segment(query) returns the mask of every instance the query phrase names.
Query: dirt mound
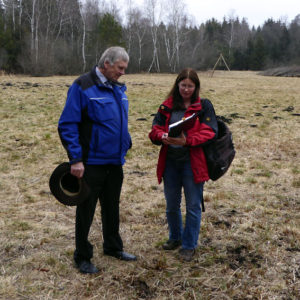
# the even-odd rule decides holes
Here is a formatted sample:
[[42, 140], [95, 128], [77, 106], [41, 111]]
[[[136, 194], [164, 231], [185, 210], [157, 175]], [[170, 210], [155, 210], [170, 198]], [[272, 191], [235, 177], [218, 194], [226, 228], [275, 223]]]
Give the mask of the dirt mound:
[[258, 73], [259, 75], [268, 76], [272, 76], [291, 77], [300, 77], [300, 66], [291, 66], [287, 67], [281, 67], [269, 69]]

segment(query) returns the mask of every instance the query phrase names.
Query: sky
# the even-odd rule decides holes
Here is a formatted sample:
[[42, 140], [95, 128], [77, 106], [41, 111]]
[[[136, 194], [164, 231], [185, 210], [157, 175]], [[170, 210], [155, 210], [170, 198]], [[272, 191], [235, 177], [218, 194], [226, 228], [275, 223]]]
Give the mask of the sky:
[[[300, 14], [300, 0], [182, 0], [186, 5], [186, 12], [193, 17], [195, 24], [198, 25], [205, 22], [210, 19], [214, 18], [221, 22], [224, 16], [228, 19], [229, 16], [239, 17], [240, 21], [244, 17], [247, 21], [249, 25], [257, 27], [263, 24], [267, 19], [272, 18], [276, 21], [280, 19], [287, 23], [291, 22], [295, 17], [296, 15]], [[142, 5], [143, 0], [132, 0], [138, 5]]]

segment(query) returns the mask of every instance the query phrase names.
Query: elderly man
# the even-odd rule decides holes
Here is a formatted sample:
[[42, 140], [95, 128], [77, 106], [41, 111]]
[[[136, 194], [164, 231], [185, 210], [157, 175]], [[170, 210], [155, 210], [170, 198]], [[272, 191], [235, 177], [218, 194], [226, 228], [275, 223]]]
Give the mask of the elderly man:
[[129, 62], [129, 57], [126, 51], [120, 47], [110, 47], [102, 55], [97, 66], [88, 73], [81, 76], [73, 83], [68, 92], [66, 103], [59, 121], [58, 130], [62, 143], [66, 150], [71, 164], [71, 174], [79, 178], [84, 177], [91, 190], [90, 197], [76, 208], [76, 224], [75, 228], [76, 248], [74, 254], [74, 262], [81, 273], [97, 273], [98, 269], [90, 262], [93, 255], [93, 246], [88, 240], [89, 231], [92, 223], [97, 202], [100, 198], [101, 210], [104, 254], [126, 261], [136, 260], [136, 256], [123, 251], [123, 244], [119, 232], [119, 202], [123, 178], [123, 171], [122, 166], [125, 161], [124, 157], [131, 146], [131, 139], [128, 129], [128, 100], [125, 93], [126, 89], [125, 85], [118, 82], [119, 77], [124, 74]]

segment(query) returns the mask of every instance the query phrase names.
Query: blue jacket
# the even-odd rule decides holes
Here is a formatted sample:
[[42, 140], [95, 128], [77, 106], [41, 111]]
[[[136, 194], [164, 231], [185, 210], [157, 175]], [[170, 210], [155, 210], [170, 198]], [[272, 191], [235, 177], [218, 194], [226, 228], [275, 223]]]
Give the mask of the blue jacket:
[[125, 92], [127, 86], [120, 84], [113, 84], [112, 88], [104, 85], [100, 80], [93, 67], [92, 71], [79, 77], [69, 88], [66, 103], [58, 123], [58, 130], [62, 143], [66, 150], [71, 164], [82, 161], [87, 164], [94, 165], [104, 165], [108, 164], [121, 165], [125, 163], [125, 156], [128, 150], [131, 146], [131, 138], [128, 129], [128, 100]]

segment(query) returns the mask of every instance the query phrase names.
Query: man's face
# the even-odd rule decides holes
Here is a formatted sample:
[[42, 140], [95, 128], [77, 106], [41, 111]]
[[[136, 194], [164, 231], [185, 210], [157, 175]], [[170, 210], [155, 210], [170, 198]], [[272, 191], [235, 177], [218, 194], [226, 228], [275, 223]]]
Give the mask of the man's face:
[[118, 60], [112, 65], [111, 66], [109, 62], [105, 62], [104, 64], [104, 68], [105, 69], [101, 70], [103, 74], [108, 80], [117, 81], [121, 76], [125, 74], [125, 71], [129, 63], [121, 60]]

